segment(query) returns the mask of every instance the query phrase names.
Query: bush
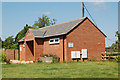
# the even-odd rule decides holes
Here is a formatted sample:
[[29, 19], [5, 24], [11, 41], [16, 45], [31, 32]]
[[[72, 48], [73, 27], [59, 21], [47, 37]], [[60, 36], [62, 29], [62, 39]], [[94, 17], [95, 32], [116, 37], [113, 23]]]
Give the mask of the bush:
[[34, 62], [39, 63], [41, 63], [43, 61], [39, 58]]
[[7, 60], [6, 55], [5, 53], [2, 53], [2, 62], [7, 62], [5, 63], [10, 64], [10, 59]]
[[114, 57], [114, 60], [118, 62], [120, 62], [120, 56], [116, 56], [118, 57]]
[[12, 64], [10, 62], [10, 59], [7, 60], [6, 58], [5, 62], [8, 64]]
[[60, 58], [56, 56], [54, 56], [52, 62], [55, 63], [59, 62], [60, 60]]
[[6, 54], [2, 53], [2, 62], [4, 62], [8, 59], [6, 59]]

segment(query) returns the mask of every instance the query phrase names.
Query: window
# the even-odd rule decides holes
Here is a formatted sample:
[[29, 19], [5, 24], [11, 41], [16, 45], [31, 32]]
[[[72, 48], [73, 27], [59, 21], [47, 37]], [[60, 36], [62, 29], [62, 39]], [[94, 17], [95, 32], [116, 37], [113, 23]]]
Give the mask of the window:
[[55, 42], [58, 42], [59, 40], [60, 39], [55, 39]]
[[50, 42], [54, 42], [54, 40], [50, 40]]
[[53, 38], [55, 39], [50, 39], [49, 42], [49, 44], [54, 44], [59, 43], [59, 38]]

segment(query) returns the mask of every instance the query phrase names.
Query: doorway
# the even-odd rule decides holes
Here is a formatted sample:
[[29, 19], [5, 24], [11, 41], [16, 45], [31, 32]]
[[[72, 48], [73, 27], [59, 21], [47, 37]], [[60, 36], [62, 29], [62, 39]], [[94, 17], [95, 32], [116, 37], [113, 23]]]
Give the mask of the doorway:
[[26, 41], [28, 47], [27, 51], [28, 49], [29, 55], [30, 53], [33, 57], [34, 55], [34, 41], [33, 40], [31, 41]]

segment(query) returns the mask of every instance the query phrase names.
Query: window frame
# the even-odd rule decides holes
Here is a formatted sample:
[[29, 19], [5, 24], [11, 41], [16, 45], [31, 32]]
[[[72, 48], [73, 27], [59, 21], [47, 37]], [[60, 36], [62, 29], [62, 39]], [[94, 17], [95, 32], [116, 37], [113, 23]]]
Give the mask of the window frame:
[[[49, 44], [58, 44], [60, 39], [61, 38], [52, 38], [54, 39], [49, 39]], [[53, 42], [50, 41], [53, 40]], [[57, 40], [59, 41], [56, 41]]]

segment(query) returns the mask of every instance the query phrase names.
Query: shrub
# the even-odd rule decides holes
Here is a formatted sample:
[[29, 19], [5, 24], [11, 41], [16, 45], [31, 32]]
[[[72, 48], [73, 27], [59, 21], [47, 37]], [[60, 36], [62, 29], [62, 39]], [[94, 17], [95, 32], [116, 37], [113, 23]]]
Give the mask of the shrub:
[[60, 60], [60, 58], [56, 56], [54, 56], [52, 62], [55, 63], [59, 62]]
[[41, 63], [43, 61], [39, 58], [34, 62], [39, 63]]
[[6, 55], [5, 53], [2, 53], [2, 62], [7, 62], [5, 63], [10, 64], [10, 59], [7, 60]]
[[5, 62], [8, 64], [12, 64], [10, 62], [10, 59], [7, 60], [6, 58]]
[[29, 58], [29, 61], [31, 61], [31, 58]]
[[2, 53], [2, 62], [4, 62], [8, 59], [6, 59], [6, 54]]
[[118, 57], [114, 57], [114, 60], [118, 62], [120, 62], [120, 56], [116, 56]]
[[113, 58], [112, 57], [108, 57], [108, 60], [111, 61], [112, 61]]

